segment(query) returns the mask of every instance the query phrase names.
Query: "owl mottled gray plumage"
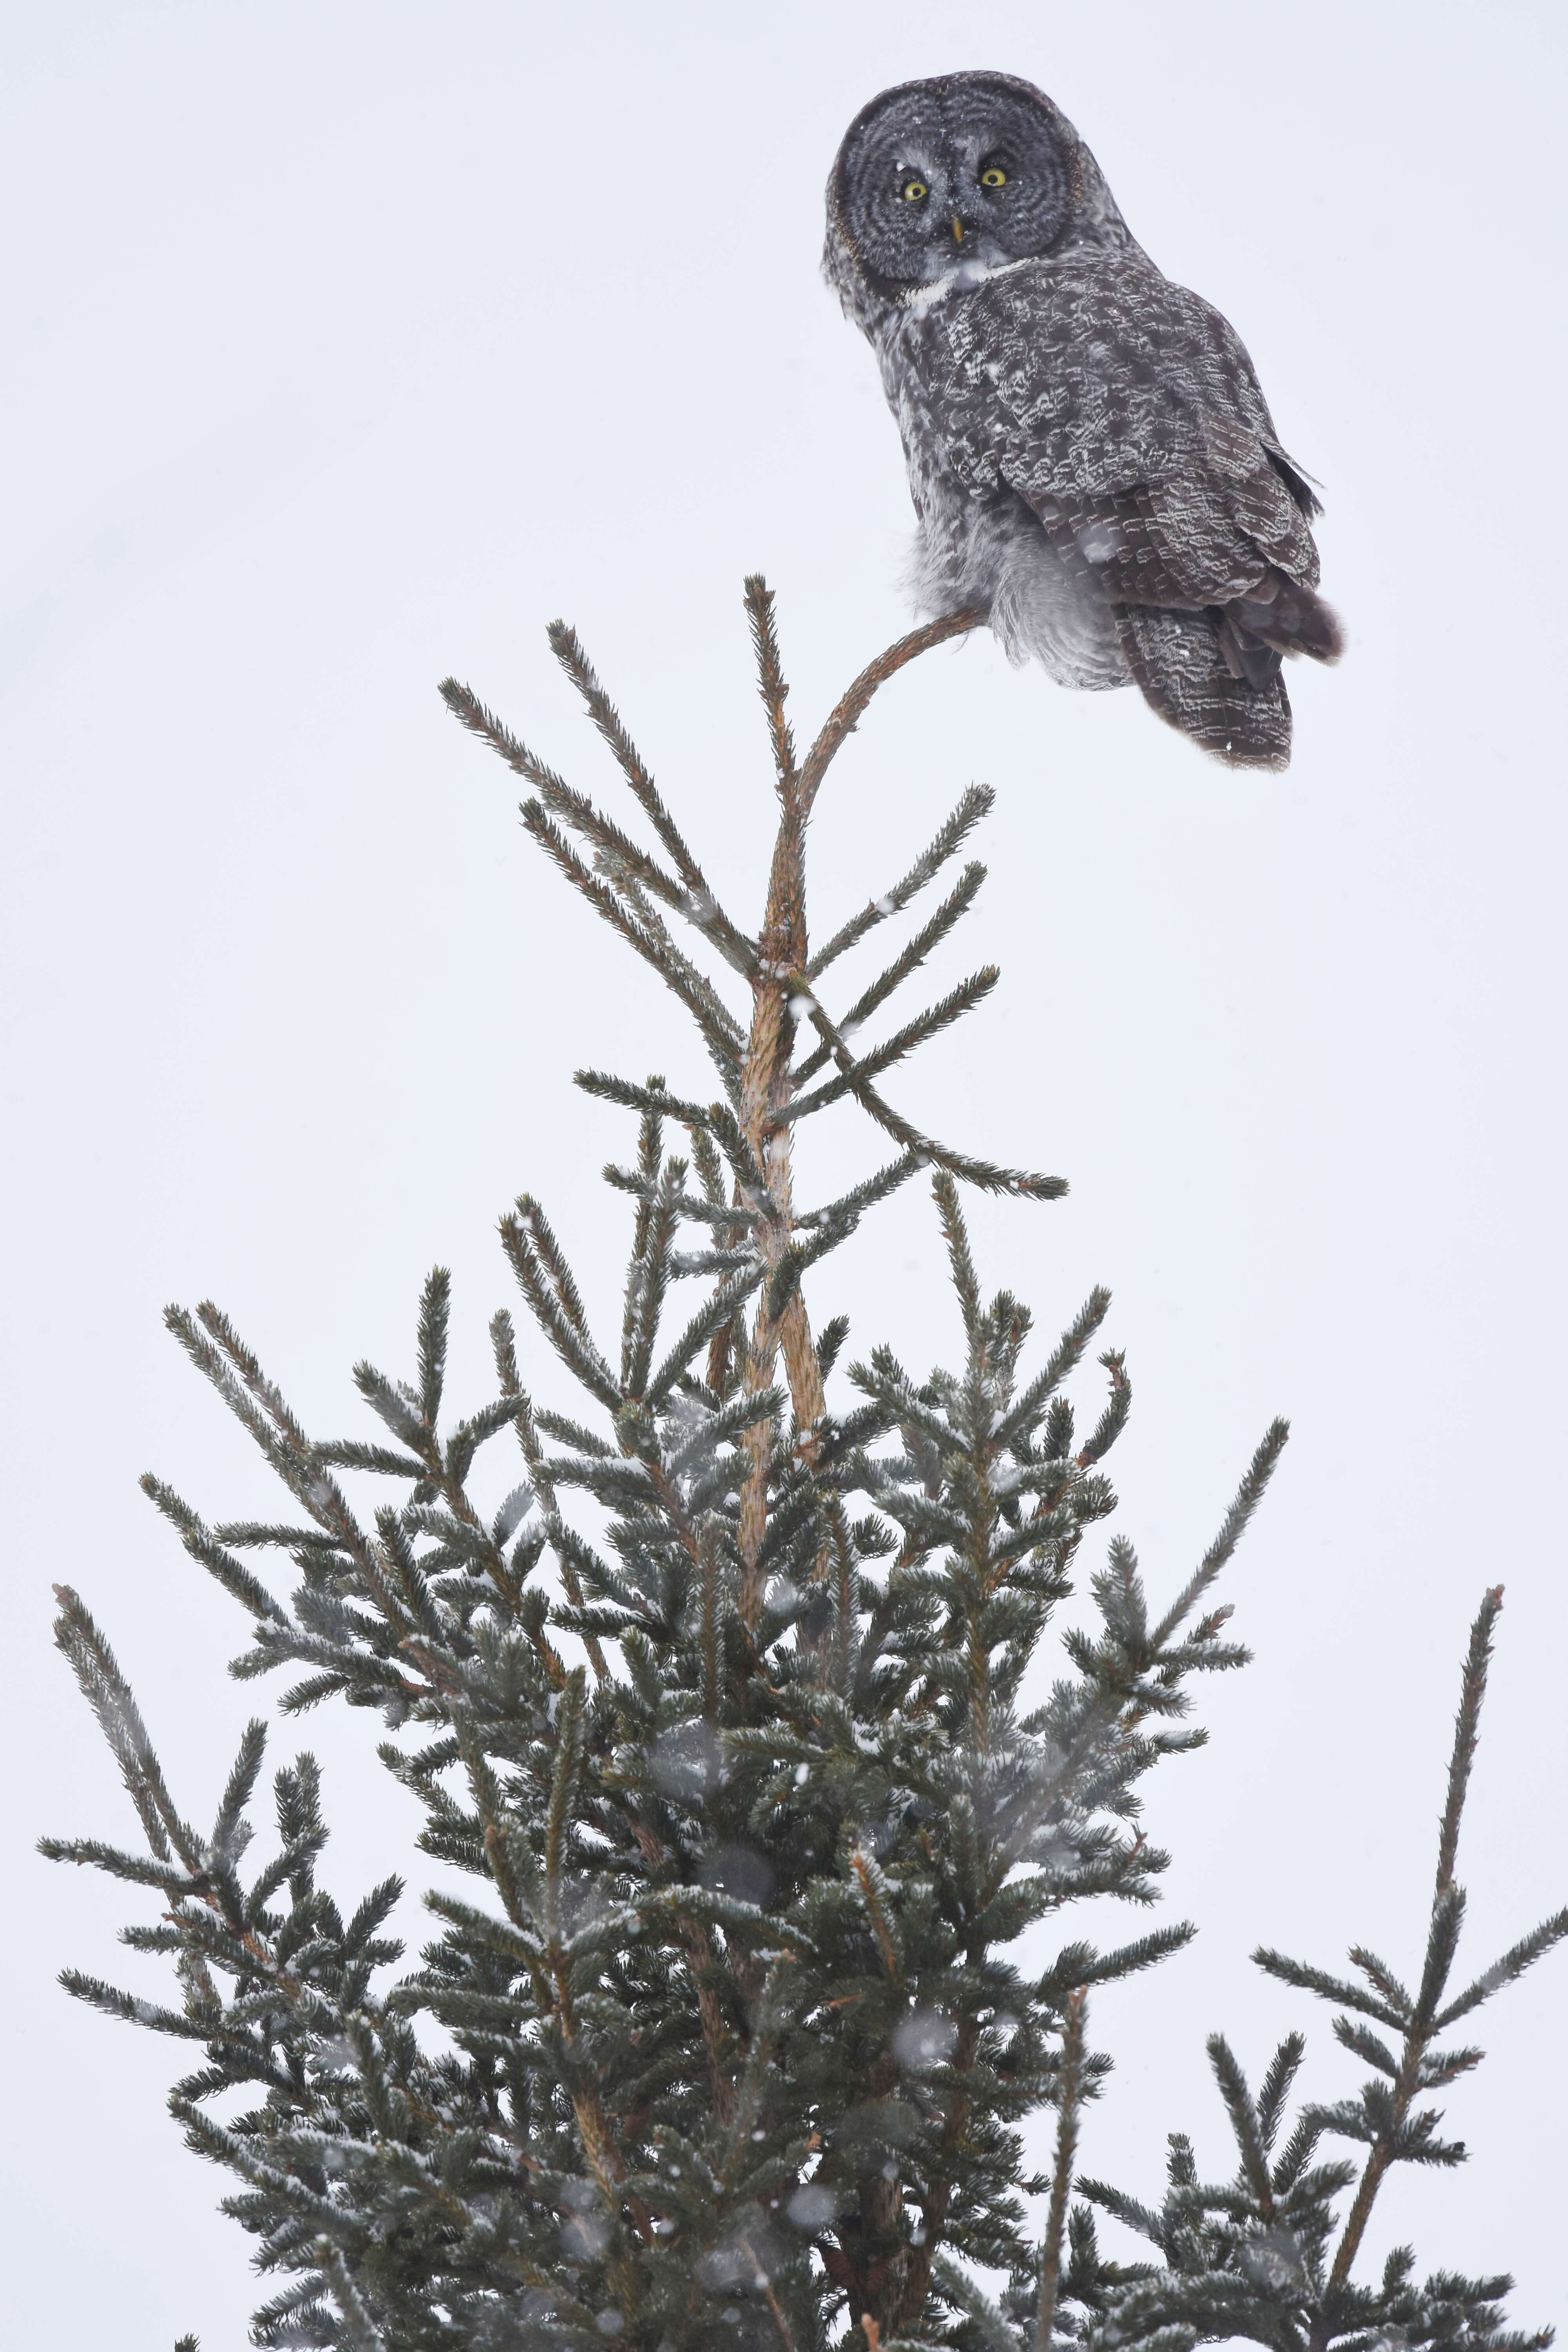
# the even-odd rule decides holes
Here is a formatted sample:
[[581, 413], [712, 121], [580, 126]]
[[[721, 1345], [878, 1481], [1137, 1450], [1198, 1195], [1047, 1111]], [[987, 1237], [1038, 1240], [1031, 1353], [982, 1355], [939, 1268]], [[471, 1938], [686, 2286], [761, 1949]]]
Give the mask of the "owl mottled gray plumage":
[[1283, 768], [1289, 759], [1291, 715], [1280, 669], [1285, 653], [1332, 660], [1342, 646], [1335, 617], [1318, 597], [1319, 559], [1309, 523], [1320, 507], [1307, 481], [1281, 447], [1245, 347], [1217, 310], [1161, 273], [1131, 236], [1090, 152], [1052, 101], [1029, 83], [1002, 74], [965, 73], [901, 86], [873, 100], [849, 126], [829, 180], [825, 271], [878, 353], [888, 398], [900, 424], [921, 530], [917, 588], [921, 607], [938, 614], [979, 603], [1014, 659], [1035, 656], [1061, 684], [1099, 688], [1135, 681], [1156, 713], [1217, 756], [1241, 765]]

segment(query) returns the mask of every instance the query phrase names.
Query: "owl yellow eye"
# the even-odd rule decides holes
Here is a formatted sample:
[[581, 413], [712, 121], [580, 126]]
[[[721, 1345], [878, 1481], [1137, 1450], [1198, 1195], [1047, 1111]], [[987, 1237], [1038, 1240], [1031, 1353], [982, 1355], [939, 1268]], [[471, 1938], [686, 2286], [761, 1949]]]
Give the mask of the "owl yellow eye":
[[929, 194], [928, 184], [917, 176], [910, 176], [901, 184], [900, 194], [904, 200], [910, 203], [918, 203], [923, 201]]
[[1000, 188], [1006, 184], [1007, 174], [1001, 167], [994, 164], [985, 168], [980, 175], [981, 185], [989, 189]]

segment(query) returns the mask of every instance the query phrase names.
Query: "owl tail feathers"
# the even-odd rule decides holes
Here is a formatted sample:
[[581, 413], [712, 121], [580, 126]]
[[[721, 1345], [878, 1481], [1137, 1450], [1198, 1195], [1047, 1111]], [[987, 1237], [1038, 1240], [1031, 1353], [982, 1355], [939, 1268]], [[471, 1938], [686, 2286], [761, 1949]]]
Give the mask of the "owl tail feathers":
[[1270, 567], [1258, 584], [1224, 606], [1225, 614], [1244, 643], [1249, 636], [1279, 655], [1303, 654], [1326, 664], [1337, 660], [1343, 649], [1343, 635], [1337, 617], [1310, 587], [1292, 580], [1277, 568]]
[[1225, 636], [1232, 626], [1226, 614], [1136, 605], [1116, 608], [1118, 632], [1131, 675], [1151, 708], [1163, 719], [1215, 757], [1232, 765], [1281, 771], [1289, 765], [1292, 716], [1276, 650], [1260, 647], [1242, 664]]

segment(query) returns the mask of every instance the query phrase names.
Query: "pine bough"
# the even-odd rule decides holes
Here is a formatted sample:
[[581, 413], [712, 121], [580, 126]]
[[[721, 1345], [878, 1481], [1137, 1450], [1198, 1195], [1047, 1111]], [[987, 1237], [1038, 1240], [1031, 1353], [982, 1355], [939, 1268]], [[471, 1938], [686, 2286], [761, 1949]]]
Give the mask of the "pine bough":
[[[1426, 1948], [1414, 1991], [1365, 1949], [1345, 1979], [1264, 1950], [1261, 1968], [1332, 2005], [1337, 2039], [1371, 2071], [1358, 2096], [1285, 2116], [1302, 2038], [1283, 2042], [1255, 2095], [1223, 2039], [1208, 2048], [1239, 2153], [1233, 2179], [1205, 2184], [1176, 2136], [1161, 2207], [1074, 2174], [1081, 2111], [1110, 2067], [1086, 2042], [1089, 1991], [1151, 1967], [1193, 1933], [1167, 1926], [1108, 1951], [1066, 1940], [1037, 1974], [1016, 1948], [1088, 1895], [1148, 1906], [1165, 1859], [1140, 1828], [1139, 1782], [1204, 1738], [1187, 1720], [1193, 1678], [1244, 1663], [1211, 1599], [1287, 1436], [1270, 1427], [1200, 1566], [1157, 1615], [1122, 1540], [1090, 1579], [1097, 1629], [1069, 1632], [1043, 1705], [1021, 1697], [1087, 1529], [1114, 1507], [1102, 1462], [1127, 1418], [1123, 1360], [1107, 1351], [1105, 1409], [1081, 1434], [1065, 1386], [1096, 1343], [1110, 1299], [1097, 1289], [1037, 1369], [1026, 1365], [1030, 1315], [1008, 1291], [984, 1300], [960, 1206], [960, 1185], [1047, 1200], [1065, 1186], [948, 1149], [886, 1099], [884, 1074], [988, 994], [989, 966], [869, 1047], [859, 1033], [963, 918], [984, 877], [975, 863], [847, 1012], [829, 1013], [820, 986], [830, 967], [948, 873], [991, 799], [973, 789], [903, 878], [812, 953], [806, 930], [805, 829], [830, 761], [882, 682], [973, 615], [914, 631], [857, 679], [804, 760], [792, 740], [768, 590], [752, 580], [746, 598], [773, 755], [779, 823], [763, 928], [752, 937], [725, 913], [571, 631], [552, 638], [658, 845], [650, 851], [546, 767], [465, 688], [447, 682], [447, 703], [527, 783], [526, 829], [687, 1010], [718, 1075], [709, 1103], [591, 1071], [578, 1083], [637, 1114], [636, 1159], [605, 1171], [633, 1223], [618, 1351], [597, 1338], [542, 1206], [524, 1195], [500, 1226], [527, 1310], [582, 1394], [574, 1419], [524, 1392], [510, 1315], [491, 1322], [497, 1393], [466, 1419], [445, 1412], [447, 1275], [425, 1286], [412, 1381], [356, 1367], [377, 1440], [312, 1438], [219, 1309], [170, 1310], [170, 1328], [266, 1454], [292, 1504], [280, 1522], [210, 1526], [157, 1478], [145, 1491], [253, 1622], [238, 1676], [292, 1672], [287, 1712], [337, 1697], [383, 1717], [381, 1759], [419, 1808], [437, 1933], [414, 1973], [387, 1980], [402, 1948], [382, 1932], [403, 1890], [392, 1878], [345, 1914], [318, 1877], [328, 1829], [310, 1755], [275, 1776], [276, 1852], [247, 1867], [265, 1729], [250, 1724], [207, 1834], [178, 1811], [130, 1689], [82, 1601], [62, 1589], [58, 1633], [139, 1811], [146, 1853], [49, 1839], [44, 1851], [150, 1889], [160, 1911], [123, 1941], [172, 1960], [177, 1996], [162, 2007], [72, 1970], [66, 1989], [91, 2005], [197, 2046], [170, 2104], [192, 2147], [237, 2177], [226, 2203], [277, 2289], [254, 2319], [256, 2343], [408, 2352], [1099, 2352], [1244, 2336], [1287, 2352], [1547, 2344], [1502, 2330], [1505, 2278], [1415, 2277], [1404, 2249], [1370, 2282], [1352, 2275], [1373, 2200], [1391, 2166], [1459, 2162], [1429, 2097], [1479, 2061], [1450, 2031], [1568, 1932], [1562, 1911], [1456, 1994], [1457, 1844], [1500, 1593], [1487, 1594], [1470, 1640]], [[810, 1328], [800, 1280], [881, 1199], [929, 1170], [963, 1326], [958, 1369], [916, 1379], [884, 1348], [850, 1368], [841, 1409], [824, 1391], [847, 1326]], [[792, 1142], [803, 1120], [847, 1099], [897, 1148], [881, 1170], [824, 1207], [795, 1208]], [[492, 1441], [519, 1448], [518, 1483], [498, 1511], [480, 1507], [469, 1480]], [[1148, 2239], [1156, 2259], [1125, 2265], [1100, 2254], [1094, 2208]], [[1055, 2166], [1029, 2176], [1020, 2126], [1056, 2109]], [[247, 1561], [271, 1551], [293, 1564], [286, 1601]]]

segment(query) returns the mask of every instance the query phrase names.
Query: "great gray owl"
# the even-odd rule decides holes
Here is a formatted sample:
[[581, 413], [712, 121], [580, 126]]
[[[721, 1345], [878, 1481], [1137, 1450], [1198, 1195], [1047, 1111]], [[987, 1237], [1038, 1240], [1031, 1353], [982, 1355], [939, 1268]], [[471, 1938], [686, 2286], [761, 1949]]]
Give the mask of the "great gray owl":
[[1342, 646], [1337, 621], [1316, 593], [1320, 565], [1309, 521], [1321, 509], [1309, 484], [1281, 447], [1247, 352], [1226, 320], [1199, 297], [1165, 278], [1131, 236], [1090, 152], [1051, 100], [1026, 81], [973, 71], [903, 85], [873, 99], [846, 132], [828, 185], [825, 272], [878, 353], [887, 396], [900, 424], [920, 527], [916, 592], [922, 608], [937, 614], [978, 603], [1013, 658], [1034, 655], [1061, 684], [1098, 688], [1135, 681], [1154, 710], [1208, 751], [1236, 764], [1281, 769], [1289, 762], [1291, 723], [1280, 656], [1334, 659]]

